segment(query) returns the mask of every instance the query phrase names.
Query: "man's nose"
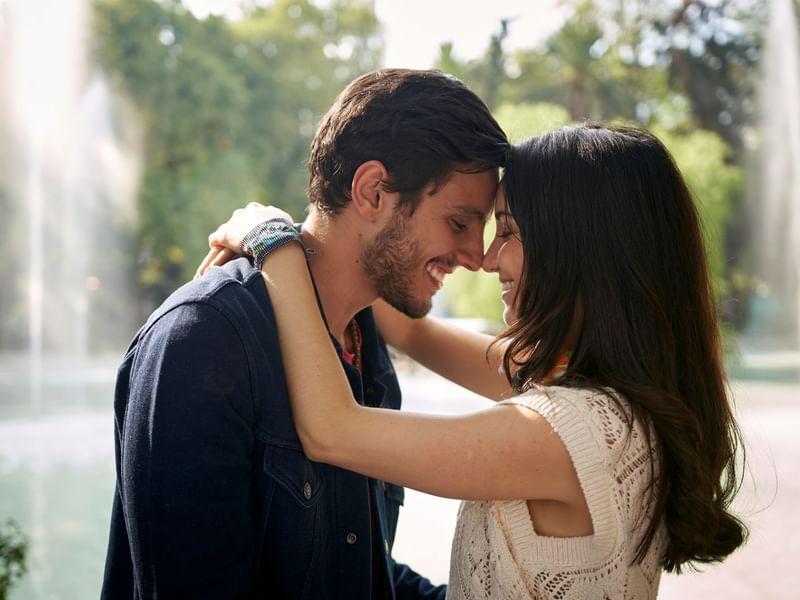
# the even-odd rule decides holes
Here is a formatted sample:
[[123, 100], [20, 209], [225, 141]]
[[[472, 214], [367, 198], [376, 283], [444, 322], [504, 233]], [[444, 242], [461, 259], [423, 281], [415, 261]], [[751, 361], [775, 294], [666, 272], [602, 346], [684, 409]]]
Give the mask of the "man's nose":
[[498, 271], [497, 254], [498, 242], [496, 237], [490, 245], [482, 260], [482, 267], [485, 272], [494, 272]]
[[479, 228], [476, 232], [471, 234], [460, 249], [459, 258], [460, 265], [471, 271], [476, 271], [480, 270], [483, 258], [483, 228]]

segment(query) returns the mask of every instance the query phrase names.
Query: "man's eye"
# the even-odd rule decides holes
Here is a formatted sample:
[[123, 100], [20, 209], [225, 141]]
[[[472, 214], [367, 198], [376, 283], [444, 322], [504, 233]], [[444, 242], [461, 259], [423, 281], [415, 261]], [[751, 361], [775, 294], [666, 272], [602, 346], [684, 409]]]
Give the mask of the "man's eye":
[[451, 219], [450, 223], [454, 230], [461, 232], [468, 230], [468, 226], [456, 220], [452, 219]]

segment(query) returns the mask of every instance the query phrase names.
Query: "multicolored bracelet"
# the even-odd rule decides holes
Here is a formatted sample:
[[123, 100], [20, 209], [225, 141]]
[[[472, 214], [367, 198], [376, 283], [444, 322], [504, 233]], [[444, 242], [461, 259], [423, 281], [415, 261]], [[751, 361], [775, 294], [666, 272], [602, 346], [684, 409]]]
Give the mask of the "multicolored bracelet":
[[269, 253], [292, 241], [296, 241], [303, 245], [300, 233], [293, 224], [281, 218], [274, 218], [261, 223], [252, 229], [243, 239], [240, 246], [242, 252], [253, 259], [254, 266], [260, 270], [263, 262]]

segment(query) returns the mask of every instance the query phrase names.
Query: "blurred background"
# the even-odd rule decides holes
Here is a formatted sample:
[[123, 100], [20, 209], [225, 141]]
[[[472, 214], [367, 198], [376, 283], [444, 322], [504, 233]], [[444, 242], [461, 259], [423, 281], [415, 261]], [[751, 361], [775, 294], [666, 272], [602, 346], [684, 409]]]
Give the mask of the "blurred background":
[[[12, 599], [96, 598], [101, 580], [114, 480], [112, 414], [114, 372], [134, 331], [168, 294], [191, 278], [207, 247], [207, 236], [238, 207], [252, 201], [277, 204], [302, 219], [305, 207], [306, 157], [316, 125], [337, 94], [353, 77], [381, 66], [439, 68], [462, 79], [485, 100], [513, 141], [586, 118], [633, 121], [654, 130], [670, 148], [695, 194], [704, 223], [719, 307], [723, 319], [727, 365], [748, 445], [750, 469], [738, 506], [754, 530], [750, 544], [726, 563], [699, 574], [665, 578], [661, 598], [793, 598], [788, 558], [800, 552], [800, 520], [792, 508], [799, 491], [800, 353], [800, 4], [797, 0], [496, 0], [492, 2], [351, 0], [0, 0], [0, 599], [10, 585]], [[409, 492], [394, 553], [434, 579], [445, 582], [456, 503]], [[459, 272], [449, 278], [435, 305], [435, 313], [490, 332], [501, 326], [497, 277]], [[416, 410], [455, 412], [483, 405], [481, 399], [400, 360], [406, 405]]]

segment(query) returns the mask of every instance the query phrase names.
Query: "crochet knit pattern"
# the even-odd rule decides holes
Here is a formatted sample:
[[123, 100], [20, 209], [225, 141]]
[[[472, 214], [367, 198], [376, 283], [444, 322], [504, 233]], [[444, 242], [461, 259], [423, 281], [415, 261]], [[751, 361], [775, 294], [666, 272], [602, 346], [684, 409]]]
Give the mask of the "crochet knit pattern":
[[617, 600], [628, 599], [643, 600], [656, 599], [667, 532], [662, 524], [642, 563], [631, 565], [637, 547], [652, 516], [653, 493], [647, 489], [651, 479], [651, 463], [658, 449], [648, 446], [642, 423], [637, 420], [629, 426], [629, 406], [624, 399], [590, 390], [558, 387], [542, 387], [498, 404], [518, 404], [535, 411], [547, 420], [562, 440], [574, 464], [592, 519], [593, 535], [564, 538], [541, 536], [535, 532], [525, 500], [480, 502], [466, 501], [460, 506], [452, 550], [448, 599], [482, 600], [487, 599]]

